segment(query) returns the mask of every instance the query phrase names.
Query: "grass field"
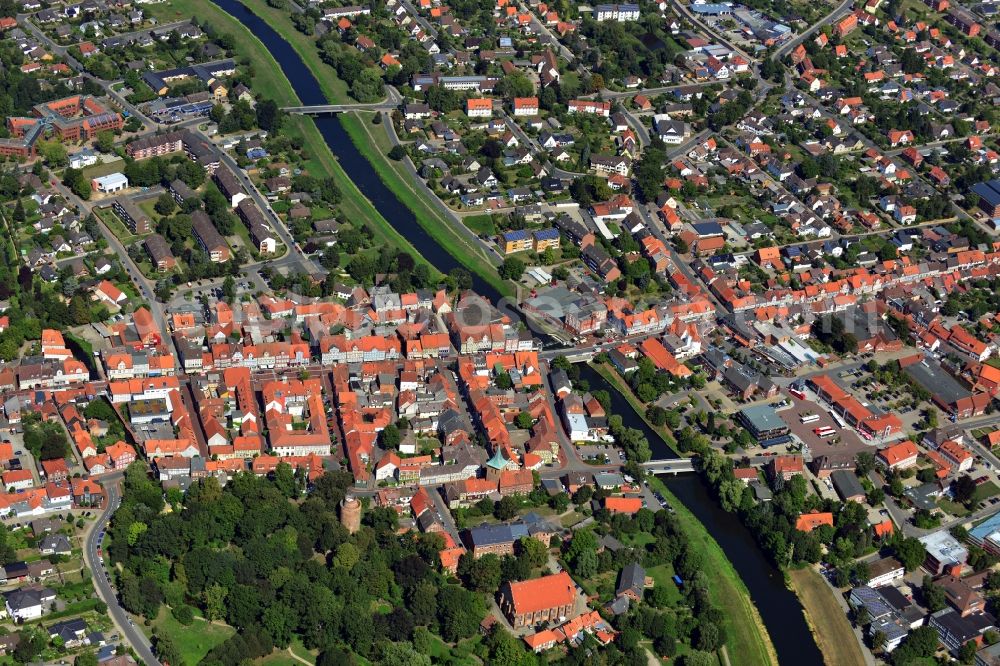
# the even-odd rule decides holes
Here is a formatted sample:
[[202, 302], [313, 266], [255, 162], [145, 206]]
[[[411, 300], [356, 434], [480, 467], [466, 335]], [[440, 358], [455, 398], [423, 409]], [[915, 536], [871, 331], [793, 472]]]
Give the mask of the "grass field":
[[108, 175], [122, 171], [125, 166], [124, 160], [120, 159], [115, 159], [108, 162], [99, 163], [82, 169], [83, 176], [89, 181], [95, 178]]
[[115, 235], [123, 245], [127, 246], [140, 239], [140, 236], [133, 234], [121, 221], [116, 214], [112, 211], [110, 207], [104, 208], [95, 208], [94, 210], [97, 215]]
[[747, 588], [718, 544], [707, 531], [704, 526], [687, 508], [657, 477], [651, 477], [649, 481], [651, 487], [659, 491], [675, 510], [677, 519], [692, 543], [697, 544], [705, 559], [704, 568], [709, 573], [709, 593], [713, 603], [721, 610], [724, 618], [727, 638], [726, 646], [732, 665], [778, 664], [776, 652], [757, 610], [750, 598]]
[[810, 568], [788, 570], [788, 574], [791, 581], [791, 586], [803, 605], [806, 617], [824, 657], [825, 663], [831, 666], [864, 666], [866, 662], [853, 630], [845, 613], [834, 597], [832, 591], [819, 574]]
[[171, 615], [169, 609], [164, 605], [153, 625], [154, 633], [173, 638], [180, 651], [185, 666], [194, 666], [200, 662], [210, 650], [234, 634], [236, 630], [231, 627], [210, 623], [197, 616], [190, 626], [183, 626]]
[[977, 486], [973, 496], [972, 504], [975, 505], [1000, 493], [1000, 488], [992, 481], [987, 481]]
[[651, 568], [646, 571], [646, 574], [652, 578], [656, 587], [665, 589], [669, 591], [669, 604], [675, 604], [680, 601], [682, 594], [672, 579], [675, 572], [670, 564], [664, 563]]
[[340, 120], [356, 147], [372, 165], [385, 185], [411, 210], [422, 228], [464, 266], [484, 279], [505, 295], [513, 295], [513, 285], [499, 277], [490, 259], [480, 247], [472, 243], [453, 228], [453, 221], [445, 219], [444, 215], [428, 198], [428, 194], [411, 182], [411, 176], [402, 162], [394, 162], [386, 156], [392, 144], [385, 128], [377, 127], [372, 124], [373, 112], [354, 112], [341, 115]]
[[482, 235], [484, 234], [492, 236], [496, 234], [496, 229], [490, 214], [464, 216], [463, 221], [467, 227], [476, 233]]

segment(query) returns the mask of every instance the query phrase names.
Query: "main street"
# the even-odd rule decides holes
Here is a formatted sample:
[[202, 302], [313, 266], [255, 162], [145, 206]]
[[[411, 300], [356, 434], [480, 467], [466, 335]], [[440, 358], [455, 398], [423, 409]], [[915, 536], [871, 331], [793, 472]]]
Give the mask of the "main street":
[[121, 473], [115, 473], [102, 478], [107, 501], [103, 511], [97, 518], [86, 535], [83, 551], [84, 561], [92, 573], [93, 584], [98, 595], [108, 607], [108, 612], [117, 629], [135, 650], [141, 662], [149, 666], [158, 666], [160, 662], [153, 653], [149, 639], [135, 625], [124, 608], [120, 605], [114, 590], [109, 581], [110, 575], [104, 564], [102, 556], [97, 553], [101, 546], [101, 540], [113, 514], [120, 505], [120, 498], [118, 494], [118, 484], [122, 477]]
[[273, 211], [266, 199], [252, 182], [247, 174], [227, 152], [212, 144], [222, 163], [231, 170], [233, 174], [243, 182], [244, 187], [260, 210], [270, 218], [271, 227], [288, 249], [288, 259], [290, 263], [298, 267], [302, 273], [309, 275], [322, 271], [322, 267], [312, 259], [305, 255], [284, 224]]

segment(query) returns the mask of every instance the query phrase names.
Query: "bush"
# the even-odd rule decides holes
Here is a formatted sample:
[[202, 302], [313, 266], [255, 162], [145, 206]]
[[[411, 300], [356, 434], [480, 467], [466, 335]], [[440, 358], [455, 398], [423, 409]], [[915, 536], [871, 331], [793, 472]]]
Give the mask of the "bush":
[[175, 619], [183, 625], [187, 626], [191, 625], [194, 620], [194, 615], [193, 608], [189, 605], [183, 604], [172, 610], [172, 613]]

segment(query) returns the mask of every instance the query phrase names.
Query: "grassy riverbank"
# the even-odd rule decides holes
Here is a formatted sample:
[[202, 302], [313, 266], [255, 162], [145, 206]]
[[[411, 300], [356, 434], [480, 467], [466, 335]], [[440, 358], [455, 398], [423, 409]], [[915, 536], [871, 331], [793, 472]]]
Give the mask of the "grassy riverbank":
[[677, 448], [676, 440], [666, 426], [656, 426], [646, 418], [646, 407], [638, 398], [627, 384], [613, 368], [602, 363], [591, 362], [589, 365], [626, 399], [632, 407], [649, 428], [656, 432], [668, 447], [679, 456], [685, 456]]
[[412, 176], [402, 161], [396, 162], [387, 157], [392, 145], [387, 128], [371, 124], [375, 113], [366, 111], [341, 114], [340, 122], [356, 147], [375, 169], [383, 183], [411, 210], [421, 227], [465, 267], [485, 280], [504, 295], [511, 296], [514, 292], [513, 285], [500, 277], [484, 250], [453, 228], [454, 221], [448, 220], [423, 189], [412, 181]]
[[[340, 217], [345, 220], [362, 221], [371, 229], [377, 244], [391, 246], [407, 252], [418, 262], [426, 264], [434, 275], [440, 274], [375, 208], [371, 202], [361, 193], [333, 155], [312, 118], [305, 116], [289, 116], [282, 132], [290, 136], [301, 136], [307, 153], [306, 169], [316, 177], [332, 177], [343, 195], [339, 208]], [[193, 16], [210, 23], [219, 33], [231, 35], [239, 46], [239, 55], [248, 59], [253, 69], [253, 90], [272, 99], [281, 106], [293, 106], [302, 104], [279, 65], [263, 43], [240, 22], [213, 3], [200, 0], [170, 0], [169, 3], [148, 5], [148, 9], [162, 24]]]
[[304, 34], [295, 28], [288, 10], [271, 7], [265, 0], [238, 0], [256, 15], [266, 21], [283, 39], [289, 43], [317, 79], [320, 88], [327, 100], [334, 104], [353, 103], [357, 101], [351, 97], [347, 83], [337, 77], [337, 71], [321, 59], [315, 38]]
[[726, 645], [731, 664], [750, 665], [778, 664], [777, 654], [757, 609], [751, 600], [746, 586], [718, 544], [707, 531], [705, 527], [669, 489], [657, 477], [650, 477], [650, 486], [659, 491], [673, 508], [680, 524], [692, 542], [700, 546], [699, 550], [704, 556], [704, 570], [709, 572], [709, 594], [714, 604], [721, 609], [724, 617], [727, 640]]
[[843, 609], [834, 597], [834, 593], [818, 573], [811, 568], [789, 569], [788, 574], [791, 589], [795, 592], [803, 606], [806, 619], [828, 666], [864, 666], [866, 662], [853, 629]]

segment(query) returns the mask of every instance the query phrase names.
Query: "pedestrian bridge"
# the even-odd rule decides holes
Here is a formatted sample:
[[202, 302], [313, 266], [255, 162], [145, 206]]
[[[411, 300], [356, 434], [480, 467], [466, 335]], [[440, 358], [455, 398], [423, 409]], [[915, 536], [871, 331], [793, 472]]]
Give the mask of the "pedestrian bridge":
[[671, 459], [651, 460], [642, 464], [646, 472], [653, 474], [670, 474], [675, 475], [679, 473], [691, 473], [696, 471], [694, 464], [694, 460], [690, 458], [680, 458], [676, 459]]

